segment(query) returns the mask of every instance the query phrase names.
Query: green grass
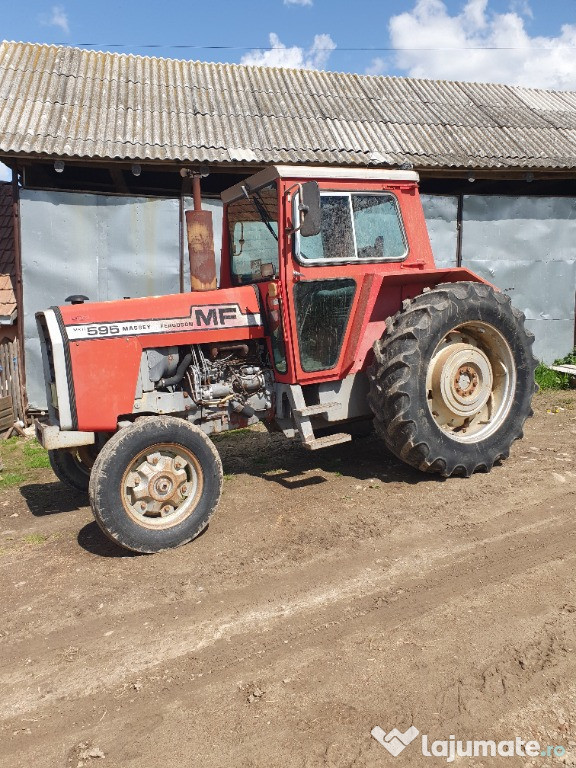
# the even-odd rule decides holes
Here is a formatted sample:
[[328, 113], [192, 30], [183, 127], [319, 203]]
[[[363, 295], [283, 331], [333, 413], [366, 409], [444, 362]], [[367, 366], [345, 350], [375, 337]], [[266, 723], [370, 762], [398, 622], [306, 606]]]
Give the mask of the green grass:
[[247, 434], [249, 434], [253, 431], [249, 428], [241, 428], [234, 430], [229, 430], [218, 433], [213, 434], [209, 435], [215, 444], [224, 440], [234, 440], [239, 438], [243, 438]]
[[25, 466], [30, 469], [35, 468], [48, 468], [50, 464], [47, 451], [35, 440], [31, 441], [25, 441], [23, 449], [23, 454], [25, 458]]
[[24, 538], [24, 542], [30, 545], [38, 545], [42, 544], [46, 542], [48, 538], [47, 536], [41, 534], [37, 534], [33, 533], [25, 536]]
[[25, 482], [26, 478], [25, 474], [18, 472], [0, 472], [0, 489], [18, 486]]
[[0, 457], [4, 468], [0, 473], [0, 489], [8, 488], [21, 485], [29, 480], [33, 480], [36, 475], [36, 470], [50, 467], [47, 451], [35, 440], [24, 439], [20, 437], [14, 437], [0, 443]]
[[[571, 388], [571, 377], [567, 374], [560, 373], [551, 369], [542, 362], [537, 366], [535, 375], [536, 381], [541, 390], [566, 390]], [[554, 365], [576, 365], [576, 347], [572, 352], [568, 354], [563, 358], [554, 361]]]

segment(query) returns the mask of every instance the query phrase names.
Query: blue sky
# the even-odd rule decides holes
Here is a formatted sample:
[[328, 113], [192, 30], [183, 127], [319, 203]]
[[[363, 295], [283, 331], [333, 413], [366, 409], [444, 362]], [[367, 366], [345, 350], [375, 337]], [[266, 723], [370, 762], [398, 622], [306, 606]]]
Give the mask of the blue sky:
[[[55, 3], [44, 0], [2, 0], [0, 19], [3, 39], [71, 45], [147, 55], [281, 66], [302, 66], [360, 73], [506, 82], [513, 84], [576, 90], [576, 0], [389, 0], [265, 0], [219, 1], [178, 3], [171, 0], [156, 3], [133, 0], [64, 0]], [[229, 46], [221, 50], [202, 46]]]

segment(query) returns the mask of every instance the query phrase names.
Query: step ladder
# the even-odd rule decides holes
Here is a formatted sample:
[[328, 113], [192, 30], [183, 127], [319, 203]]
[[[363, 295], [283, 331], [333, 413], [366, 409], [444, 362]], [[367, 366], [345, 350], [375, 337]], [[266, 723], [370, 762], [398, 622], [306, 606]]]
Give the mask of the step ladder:
[[314, 450], [351, 441], [351, 435], [347, 433], [338, 433], [320, 437], [315, 436], [311, 421], [311, 417], [324, 414], [339, 407], [340, 402], [329, 402], [311, 405], [306, 405], [301, 385], [291, 385], [285, 390], [291, 405], [294, 422], [304, 447], [309, 450]]

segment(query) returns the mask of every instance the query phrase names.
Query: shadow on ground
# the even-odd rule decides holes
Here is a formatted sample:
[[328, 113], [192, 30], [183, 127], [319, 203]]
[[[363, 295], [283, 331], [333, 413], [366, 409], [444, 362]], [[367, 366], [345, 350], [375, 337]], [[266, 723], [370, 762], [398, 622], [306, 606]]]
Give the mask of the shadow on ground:
[[20, 487], [20, 492], [32, 514], [36, 517], [75, 511], [88, 506], [88, 495], [72, 489], [60, 482], [53, 482], [26, 484]]
[[404, 483], [411, 484], [444, 482], [446, 478], [436, 475], [423, 473], [403, 463], [390, 453], [375, 434], [356, 438], [349, 442], [315, 451], [306, 450], [299, 442], [286, 439], [281, 435], [255, 431], [236, 436], [232, 433], [219, 438], [217, 445], [226, 474], [250, 474], [293, 489], [324, 483], [326, 479], [309, 473], [319, 470], [323, 472], [334, 473], [360, 481], [377, 480], [382, 483]]
[[95, 521], [93, 521], [83, 526], [79, 532], [77, 539], [78, 543], [83, 549], [92, 554], [102, 557], [115, 558], [138, 557], [143, 555], [123, 548], [111, 541], [100, 529]]

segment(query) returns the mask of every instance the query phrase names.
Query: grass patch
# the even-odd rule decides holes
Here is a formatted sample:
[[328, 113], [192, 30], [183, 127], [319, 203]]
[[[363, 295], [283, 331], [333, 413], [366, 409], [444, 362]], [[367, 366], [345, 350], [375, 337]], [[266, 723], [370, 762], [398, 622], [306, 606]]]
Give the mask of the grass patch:
[[25, 467], [30, 469], [37, 468], [48, 468], [50, 464], [47, 451], [35, 440], [31, 441], [25, 441], [23, 449], [23, 455], [25, 459]]
[[542, 391], [547, 390], [560, 390], [568, 388], [567, 383], [568, 375], [555, 371], [547, 367], [544, 363], [540, 363], [536, 369], [535, 376], [536, 382]]
[[[571, 388], [571, 375], [555, 371], [541, 362], [536, 369], [535, 375], [536, 381], [541, 390], [566, 390]], [[572, 352], [568, 354], [563, 358], [554, 361], [554, 365], [576, 365], [576, 347]]]
[[25, 482], [26, 478], [25, 474], [18, 472], [0, 472], [0, 489], [13, 487], [18, 486]]
[[235, 430], [230, 430], [210, 435], [213, 442], [217, 443], [226, 440], [233, 440], [241, 438], [253, 431], [249, 428], [240, 428]]
[[42, 544], [46, 542], [48, 538], [46, 535], [40, 534], [29, 534], [24, 537], [24, 543], [35, 546]]
[[2, 461], [3, 468], [0, 472], [0, 489], [8, 488], [21, 485], [28, 481], [33, 480], [37, 477], [37, 470], [49, 467], [48, 453], [35, 439], [31, 440], [18, 437], [14, 437], [0, 443], [0, 457]]

